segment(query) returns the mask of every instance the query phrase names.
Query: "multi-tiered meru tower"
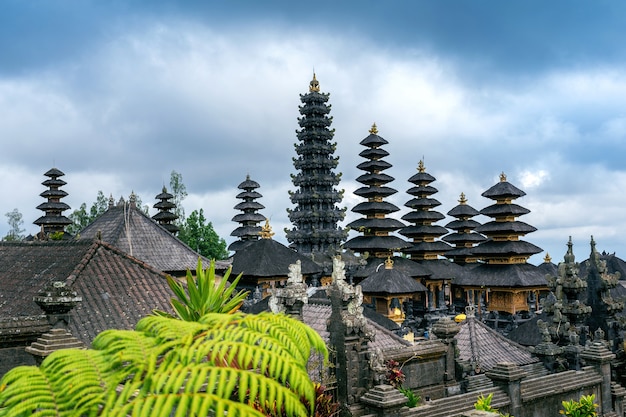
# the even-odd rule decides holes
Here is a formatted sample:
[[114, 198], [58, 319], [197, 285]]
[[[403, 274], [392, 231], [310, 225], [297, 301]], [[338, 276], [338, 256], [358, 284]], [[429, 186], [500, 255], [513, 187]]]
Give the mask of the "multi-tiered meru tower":
[[295, 205], [295, 209], [288, 209], [289, 219], [295, 227], [284, 230], [292, 248], [303, 254], [333, 254], [340, 249], [340, 245], [347, 235], [347, 231], [337, 225], [344, 218], [346, 208], [341, 209], [336, 206], [341, 202], [343, 191], [338, 191], [336, 187], [339, 183], [341, 175], [334, 172], [339, 158], [334, 156], [336, 144], [331, 142], [335, 131], [330, 128], [333, 119], [329, 115], [331, 107], [328, 103], [329, 94], [320, 92], [319, 83], [314, 74], [307, 94], [299, 96], [303, 105], [298, 108], [302, 116], [298, 120], [301, 129], [296, 132], [299, 142], [294, 146], [298, 157], [293, 159], [294, 166], [298, 173], [292, 176], [292, 181], [297, 190], [290, 193], [291, 202]]

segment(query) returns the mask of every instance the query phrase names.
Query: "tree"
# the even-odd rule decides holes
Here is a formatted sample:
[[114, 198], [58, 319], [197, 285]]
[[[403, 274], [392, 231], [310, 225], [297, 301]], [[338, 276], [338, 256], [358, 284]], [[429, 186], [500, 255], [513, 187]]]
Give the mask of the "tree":
[[82, 203], [79, 208], [74, 211], [67, 217], [74, 222], [66, 228], [66, 231], [71, 234], [75, 234], [79, 232], [107, 210], [109, 205], [109, 201], [101, 190], [99, 190], [95, 202], [93, 203], [88, 212], [86, 203]]
[[10, 212], [5, 213], [5, 215], [8, 219], [8, 223], [10, 228], [7, 234], [2, 240], [9, 241], [18, 241], [24, 238], [23, 234], [25, 230], [20, 227], [23, 225], [23, 216], [16, 207]]
[[224, 259], [228, 257], [227, 245], [224, 239], [219, 237], [215, 231], [211, 222], [207, 221], [204, 215], [203, 209], [198, 210], [194, 210], [185, 221], [179, 232], [178, 237], [190, 247], [205, 257], [212, 259]]
[[185, 221], [185, 211], [182, 202], [188, 195], [186, 188], [182, 180], [182, 175], [174, 170], [171, 172], [170, 183], [170, 193], [174, 196], [173, 203], [176, 204], [176, 208], [174, 210], [174, 214], [178, 216], [178, 218], [175, 223], [178, 227], [182, 227]]
[[89, 350], [65, 349], [52, 353], [40, 366], [23, 366], [12, 369], [0, 380], [0, 416], [24, 416], [35, 415], [75, 416], [79, 415], [102, 416], [149, 415], [154, 416], [197, 416], [216, 415], [263, 416], [272, 415], [301, 416], [313, 414], [317, 391], [307, 372], [306, 365], [313, 350], [327, 356], [327, 349], [321, 337], [305, 324], [283, 314], [262, 313], [257, 315], [209, 313], [195, 323], [161, 316], [149, 316], [139, 321], [135, 331], [107, 330], [98, 335]]

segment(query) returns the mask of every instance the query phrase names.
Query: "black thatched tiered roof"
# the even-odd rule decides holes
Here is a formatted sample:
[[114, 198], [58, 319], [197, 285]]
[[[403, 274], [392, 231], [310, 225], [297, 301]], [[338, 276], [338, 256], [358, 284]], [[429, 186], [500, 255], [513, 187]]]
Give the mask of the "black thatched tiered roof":
[[426, 292], [427, 288], [422, 284], [401, 270], [394, 267], [394, 262], [389, 259], [385, 263], [384, 267], [380, 268], [374, 272], [368, 277], [360, 283], [363, 293], [371, 296], [382, 295], [409, 295], [421, 292]]
[[48, 179], [41, 183], [49, 189], [39, 194], [48, 201], [37, 206], [37, 209], [41, 210], [46, 214], [36, 219], [33, 223], [41, 227], [45, 236], [56, 233], [63, 232], [66, 226], [72, 224], [72, 221], [63, 215], [63, 211], [69, 210], [70, 206], [60, 201], [64, 197], [68, 195], [65, 191], [59, 189], [67, 183], [59, 178], [65, 174], [57, 168], [52, 168], [44, 174]]
[[494, 219], [476, 228], [476, 232], [486, 235], [489, 239], [472, 249], [472, 253], [487, 263], [502, 264], [513, 264], [526, 262], [531, 255], [541, 252], [542, 249], [528, 242], [523, 241], [518, 238], [534, 231], [537, 228], [515, 219], [520, 216], [529, 213], [529, 210], [511, 202], [526, 194], [506, 180], [506, 175], [501, 174], [500, 182], [485, 191], [482, 195], [496, 202], [492, 205], [487, 207], [479, 212], [484, 215]]
[[259, 239], [261, 228], [258, 224], [267, 219], [256, 211], [265, 208], [262, 204], [255, 200], [263, 196], [255, 190], [261, 186], [255, 181], [251, 180], [249, 175], [247, 175], [245, 181], [239, 184], [237, 188], [244, 190], [235, 197], [243, 201], [234, 206], [234, 208], [243, 212], [236, 215], [231, 219], [241, 225], [230, 234], [240, 239], [230, 244], [228, 250], [237, 252], [251, 242]]
[[176, 208], [176, 204], [171, 201], [174, 197], [171, 193], [168, 193], [166, 187], [163, 186], [162, 192], [155, 197], [155, 198], [159, 200], [153, 207], [158, 209], [158, 213], [152, 216], [153, 220], [157, 221], [160, 225], [171, 233], [175, 234], [181, 229], [174, 223], [179, 217], [171, 211]]
[[448, 233], [447, 229], [434, 223], [444, 218], [444, 215], [431, 209], [442, 204], [431, 196], [439, 191], [429, 184], [435, 181], [434, 177], [426, 172], [424, 164], [420, 159], [418, 166], [418, 173], [412, 176], [408, 181], [415, 185], [406, 192], [415, 197], [404, 204], [413, 210], [404, 215], [402, 219], [413, 224], [401, 229], [399, 233], [412, 240], [412, 247], [403, 250], [410, 255], [412, 260], [433, 260], [451, 249], [450, 245], [443, 241], [435, 240], [439, 237]]
[[306, 254], [333, 253], [338, 250], [348, 233], [337, 224], [345, 218], [345, 208], [341, 209], [336, 206], [342, 201], [342, 193], [335, 188], [339, 183], [341, 175], [334, 172], [339, 158], [333, 156], [337, 144], [331, 142], [335, 131], [330, 128], [333, 117], [329, 117], [330, 107], [327, 103], [330, 94], [320, 93], [319, 84], [314, 74], [309, 89], [309, 93], [299, 96], [303, 105], [299, 109], [302, 117], [298, 119], [301, 130], [297, 131], [299, 143], [294, 146], [298, 157], [293, 159], [294, 166], [299, 173], [292, 176], [292, 181], [297, 190], [290, 193], [291, 202], [297, 207], [288, 210], [289, 218], [294, 227], [286, 232], [287, 239], [298, 252]]
[[456, 219], [446, 225], [447, 228], [456, 231], [445, 236], [441, 239], [450, 244], [454, 245], [454, 249], [450, 250], [445, 253], [446, 257], [461, 265], [476, 262], [476, 258], [472, 253], [471, 249], [476, 245], [485, 241], [485, 237], [474, 231], [481, 224], [472, 218], [480, 213], [468, 204], [463, 192], [458, 200], [459, 204], [446, 213]]
[[366, 197], [368, 201], [357, 204], [351, 211], [366, 216], [347, 224], [349, 228], [361, 232], [363, 236], [358, 236], [347, 241], [344, 247], [359, 253], [367, 252], [378, 258], [385, 258], [394, 251], [409, 247], [409, 243], [398, 237], [388, 234], [406, 226], [401, 222], [392, 218], [386, 218], [388, 214], [399, 211], [398, 207], [391, 203], [382, 200], [398, 191], [385, 185], [394, 180], [394, 178], [382, 172], [392, 166], [381, 159], [389, 154], [381, 147], [389, 142], [379, 136], [375, 123], [370, 130], [370, 134], [359, 143], [368, 148], [358, 154], [368, 160], [356, 166], [367, 173], [358, 177], [357, 181], [365, 186], [358, 189], [354, 192], [357, 196]]

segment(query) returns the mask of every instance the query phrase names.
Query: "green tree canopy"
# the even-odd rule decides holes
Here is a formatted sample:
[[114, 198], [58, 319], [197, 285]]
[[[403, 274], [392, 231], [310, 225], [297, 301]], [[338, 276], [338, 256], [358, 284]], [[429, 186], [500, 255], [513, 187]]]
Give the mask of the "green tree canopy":
[[178, 173], [177, 171], [173, 170], [170, 177], [170, 192], [174, 197], [173, 202], [176, 206], [173, 213], [179, 217], [174, 223], [179, 227], [183, 227], [185, 220], [185, 211], [182, 202], [188, 195], [185, 184], [183, 182], [182, 174]]
[[66, 231], [71, 234], [76, 234], [87, 226], [99, 216], [107, 210], [109, 203], [103, 192], [100, 189], [97, 194], [96, 200], [91, 206], [88, 211], [86, 203], [82, 203], [79, 208], [74, 211], [67, 217], [74, 222], [66, 228]]
[[8, 219], [8, 223], [10, 228], [7, 234], [2, 240], [9, 241], [18, 241], [24, 238], [23, 234], [25, 230], [20, 227], [23, 225], [23, 216], [16, 207], [10, 212], [5, 213], [5, 215]]
[[195, 323], [161, 316], [149, 316], [139, 321], [135, 331], [109, 330], [100, 333], [93, 342], [93, 349], [86, 350], [68, 349], [56, 351], [43, 361], [41, 367], [23, 366], [12, 369], [0, 380], [0, 416], [52, 415], [57, 416], [208, 416], [265, 416], [270, 415], [303, 416], [312, 414], [316, 395], [315, 386], [309, 377], [306, 367], [311, 352], [317, 351], [327, 357], [327, 349], [321, 337], [306, 325], [288, 316], [265, 313], [256, 315], [209, 313]]
[[224, 259], [228, 257], [227, 245], [225, 240], [219, 237], [215, 231], [211, 222], [207, 221], [204, 215], [203, 209], [198, 210], [194, 210], [181, 226], [178, 237], [190, 247], [202, 255], [210, 259]]

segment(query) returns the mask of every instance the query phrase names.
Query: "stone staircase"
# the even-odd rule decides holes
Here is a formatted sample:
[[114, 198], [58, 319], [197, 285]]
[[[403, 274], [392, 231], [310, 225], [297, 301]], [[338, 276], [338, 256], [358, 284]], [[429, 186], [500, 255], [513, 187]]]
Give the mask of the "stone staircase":
[[455, 417], [461, 415], [463, 412], [474, 409], [474, 404], [480, 394], [486, 396], [493, 393], [492, 404], [493, 407], [498, 408], [509, 405], [510, 401], [507, 395], [502, 389], [495, 387], [491, 387], [490, 389], [480, 392], [477, 391], [430, 401], [418, 407], [401, 409], [401, 417]]
[[568, 371], [547, 376], [531, 379], [527, 378], [521, 381], [521, 394], [523, 401], [529, 401], [563, 392], [576, 390], [588, 386], [599, 384], [602, 380], [602, 376], [590, 367], [587, 367], [580, 371]]
[[493, 382], [484, 374], [478, 374], [476, 375], [471, 375], [466, 378], [468, 382], [467, 387], [467, 392], [480, 392], [488, 390], [493, 388]]

